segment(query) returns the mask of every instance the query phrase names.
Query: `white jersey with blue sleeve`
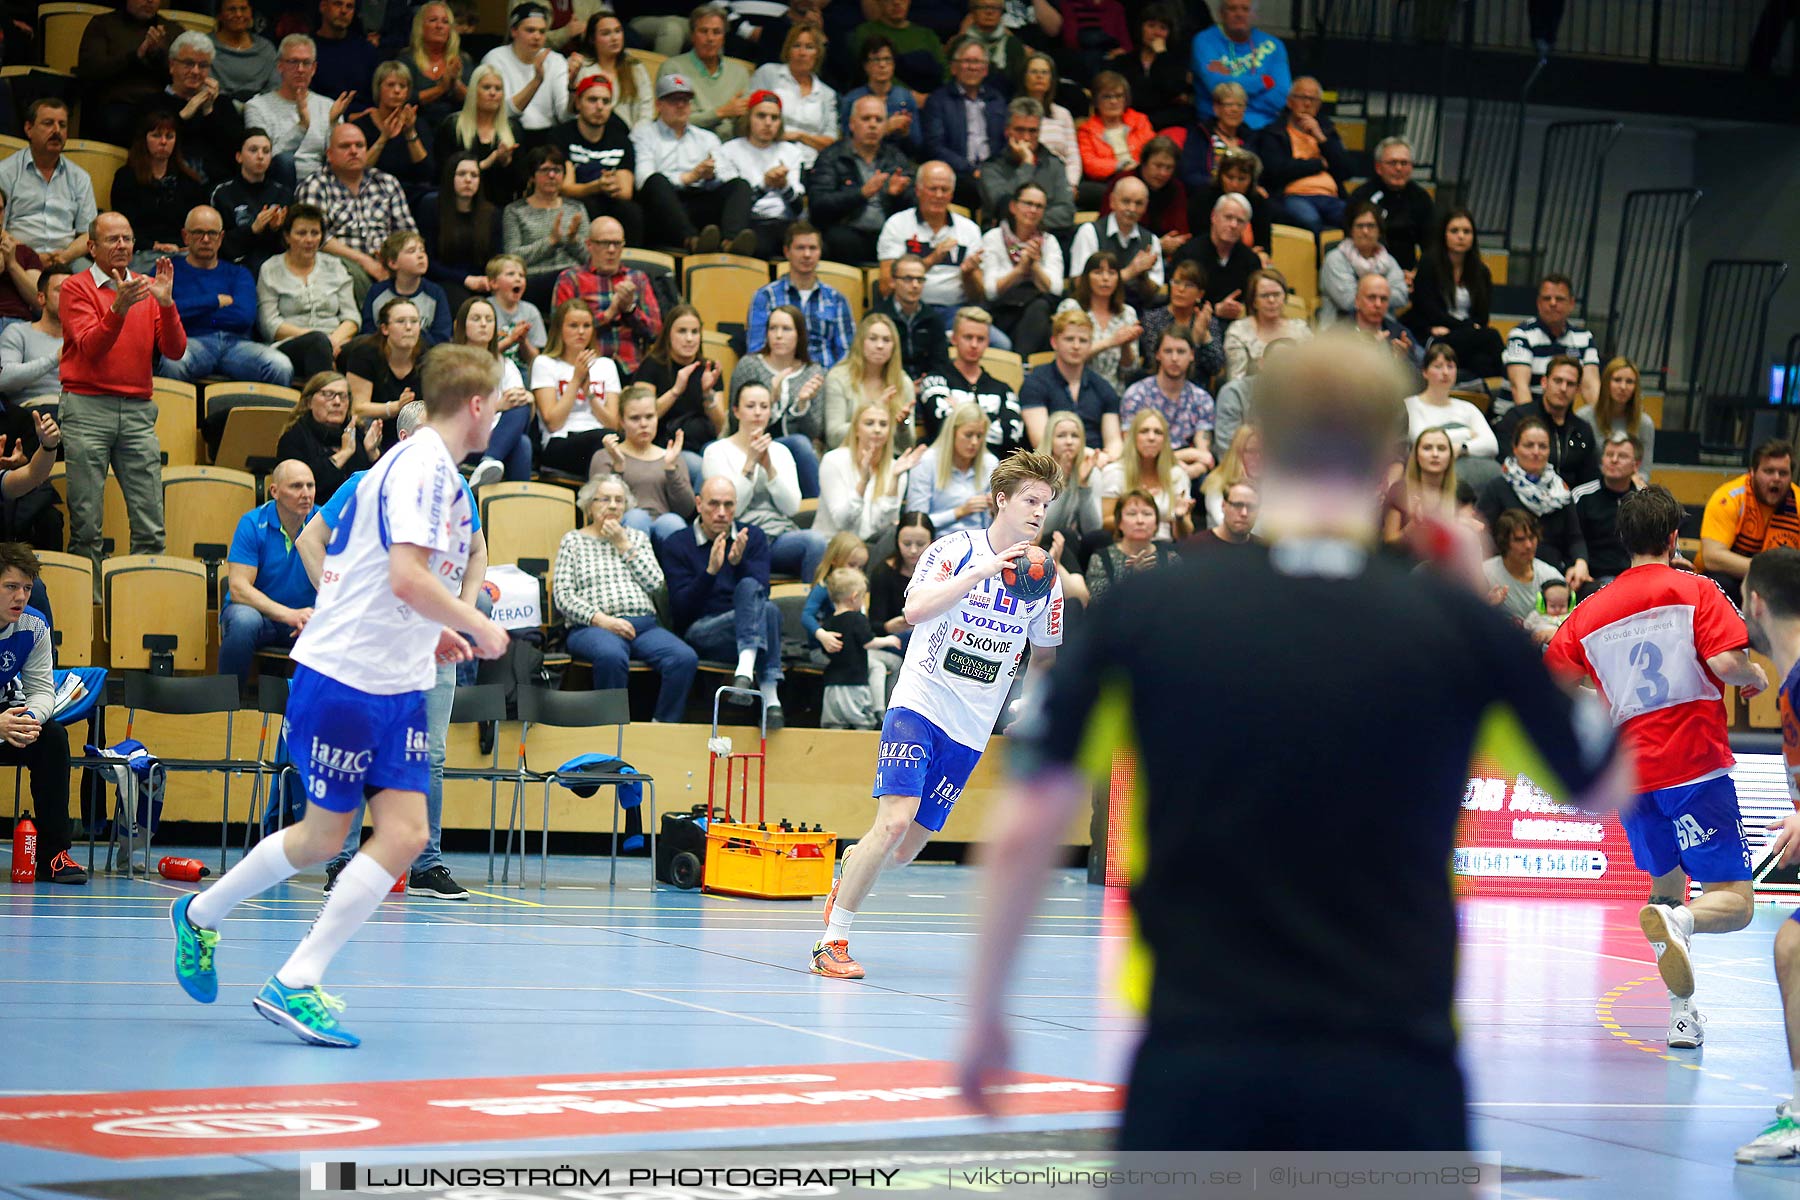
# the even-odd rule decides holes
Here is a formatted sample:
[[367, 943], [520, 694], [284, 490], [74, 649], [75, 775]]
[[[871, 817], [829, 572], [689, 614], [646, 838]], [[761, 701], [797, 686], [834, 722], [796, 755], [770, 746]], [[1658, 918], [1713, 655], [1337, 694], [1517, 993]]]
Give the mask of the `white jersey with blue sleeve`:
[[395, 596], [389, 581], [390, 549], [398, 543], [428, 548], [430, 571], [454, 593], [459, 592], [472, 544], [474, 513], [456, 466], [438, 433], [424, 426], [387, 453], [361, 479], [336, 524], [326, 552], [314, 614], [294, 646], [293, 660], [356, 690], [379, 696], [430, 689], [436, 680], [435, 649], [442, 626], [419, 615]]
[[[1064, 598], [1059, 579], [1047, 595], [1026, 603], [1010, 592], [997, 576], [983, 580], [943, 614], [914, 628], [889, 706], [908, 709], [928, 719], [958, 744], [983, 750], [1022, 662], [1026, 642], [1048, 648], [1062, 643]], [[908, 589], [942, 582], [995, 556], [988, 530], [964, 530], [947, 534], [928, 547], [916, 566]]]

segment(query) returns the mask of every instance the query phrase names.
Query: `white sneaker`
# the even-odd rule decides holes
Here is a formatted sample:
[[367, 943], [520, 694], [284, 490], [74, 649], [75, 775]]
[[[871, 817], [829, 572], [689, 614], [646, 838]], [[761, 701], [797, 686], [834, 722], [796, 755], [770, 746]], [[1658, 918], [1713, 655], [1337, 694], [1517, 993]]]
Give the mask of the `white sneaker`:
[[499, 460], [485, 456], [472, 471], [469, 480], [469, 486], [472, 491], [478, 491], [481, 487], [502, 481], [505, 466]]
[[1736, 1150], [1735, 1159], [1738, 1163], [1791, 1165], [1800, 1164], [1800, 1111], [1792, 1099], [1776, 1107], [1776, 1120], [1750, 1142]]
[[1681, 998], [1691, 997], [1696, 988], [1689, 948], [1693, 927], [1692, 912], [1685, 907], [1674, 907], [1658, 904], [1648, 904], [1641, 909], [1639, 915], [1640, 925], [1656, 956], [1659, 973], [1670, 993]]
[[1667, 1034], [1667, 1046], [1677, 1049], [1697, 1049], [1703, 1044], [1705, 1019], [1698, 1009], [1689, 1006], [1671, 1013]]

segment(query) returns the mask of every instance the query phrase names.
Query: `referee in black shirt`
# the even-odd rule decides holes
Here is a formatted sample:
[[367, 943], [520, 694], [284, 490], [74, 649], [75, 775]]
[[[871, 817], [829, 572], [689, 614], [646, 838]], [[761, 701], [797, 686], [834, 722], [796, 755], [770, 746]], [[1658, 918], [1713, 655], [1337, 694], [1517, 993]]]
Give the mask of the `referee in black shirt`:
[[[1265, 460], [1263, 519], [1271, 549], [1191, 558], [1129, 580], [1096, 603], [1055, 668], [1015, 759], [1020, 773], [989, 849], [988, 908], [977, 955], [962, 1084], [972, 1097], [1005, 1066], [1004, 981], [1062, 833], [1117, 749], [1137, 753], [1131, 888], [1148, 1031], [1134, 1066], [1119, 1147], [1128, 1150], [1465, 1150], [1468, 1138], [1452, 1008], [1456, 938], [1450, 857], [1469, 761], [1478, 747], [1561, 799], [1610, 807], [1625, 798], [1628, 772], [1603, 711], [1558, 689], [1521, 632], [1462, 586], [1376, 555], [1378, 485], [1392, 457], [1405, 382], [1383, 347], [1329, 335], [1291, 353], [1257, 380]], [[1205, 660], [1217, 685], [1195, 692], [1191, 664]]]

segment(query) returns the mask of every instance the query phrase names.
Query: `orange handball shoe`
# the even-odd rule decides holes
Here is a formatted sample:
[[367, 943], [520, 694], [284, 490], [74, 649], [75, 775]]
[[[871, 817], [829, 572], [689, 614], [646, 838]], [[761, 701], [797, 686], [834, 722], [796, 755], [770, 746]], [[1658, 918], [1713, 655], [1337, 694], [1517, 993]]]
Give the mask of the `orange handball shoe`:
[[844, 979], [860, 979], [864, 977], [864, 972], [860, 965], [849, 955], [846, 940], [839, 939], [828, 942], [822, 941], [814, 946], [812, 972], [826, 977]]
[[841, 880], [841, 875], [834, 879], [826, 900], [823, 913], [823, 923], [829, 928], [831, 916], [836, 900]]

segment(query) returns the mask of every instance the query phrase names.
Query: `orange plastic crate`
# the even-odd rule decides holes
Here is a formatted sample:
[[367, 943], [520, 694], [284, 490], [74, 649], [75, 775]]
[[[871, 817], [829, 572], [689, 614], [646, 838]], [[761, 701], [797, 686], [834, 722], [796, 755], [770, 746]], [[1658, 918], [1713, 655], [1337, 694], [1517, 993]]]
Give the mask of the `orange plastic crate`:
[[809, 898], [823, 896], [831, 889], [837, 842], [836, 833], [768, 830], [751, 825], [716, 821], [708, 827], [703, 886], [706, 891], [770, 899]]

